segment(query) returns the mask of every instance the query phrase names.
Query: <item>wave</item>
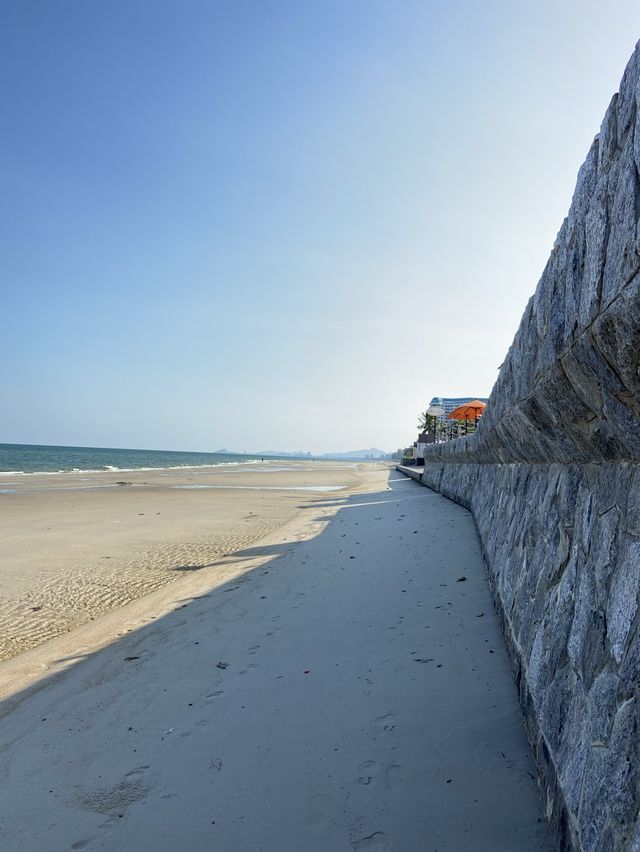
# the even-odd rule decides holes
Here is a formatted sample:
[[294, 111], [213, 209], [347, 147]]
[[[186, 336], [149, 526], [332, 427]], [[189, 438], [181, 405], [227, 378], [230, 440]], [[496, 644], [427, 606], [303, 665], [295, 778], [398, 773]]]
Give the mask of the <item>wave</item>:
[[248, 459], [245, 461], [223, 462], [196, 465], [192, 464], [168, 465], [156, 467], [141, 467], [123, 468], [112, 465], [105, 465], [100, 468], [78, 469], [80, 468], [41, 471], [37, 470], [31, 471], [16, 470], [0, 471], [0, 476], [29, 476], [90, 474], [115, 472], [120, 473], [126, 473], [139, 471], [144, 472], [189, 469], [207, 469], [220, 467], [243, 466], [258, 464], [267, 464], [268, 460], [263, 462], [259, 459]]

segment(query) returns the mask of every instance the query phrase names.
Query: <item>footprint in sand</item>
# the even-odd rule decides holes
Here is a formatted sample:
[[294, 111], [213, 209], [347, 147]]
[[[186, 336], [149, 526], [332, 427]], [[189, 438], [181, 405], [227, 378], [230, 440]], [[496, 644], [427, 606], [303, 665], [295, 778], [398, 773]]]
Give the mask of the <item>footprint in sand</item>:
[[[85, 792], [78, 797], [78, 804], [84, 808], [106, 816], [106, 820], [97, 827], [103, 830], [109, 828], [123, 817], [128, 807], [135, 803], [145, 799], [153, 786], [143, 780], [149, 766], [143, 765], [132, 769], [126, 773], [122, 781], [111, 787], [98, 788]], [[73, 850], [79, 850], [84, 848], [94, 841], [100, 838], [100, 834], [78, 840], [69, 847]]]
[[145, 771], [149, 769], [149, 765], [143, 765], [133, 769], [126, 773], [125, 776], [127, 778], [132, 778], [141, 777]]
[[402, 780], [402, 767], [397, 764], [392, 764], [386, 768], [386, 782], [389, 787], [391, 787]]
[[205, 696], [205, 704], [212, 703], [218, 697], [224, 693], [224, 690], [216, 690], [211, 692]]
[[389, 733], [395, 729], [395, 718], [393, 714], [389, 713], [376, 718], [373, 723], [374, 731], [378, 734]]
[[[93, 835], [93, 836], [79, 840], [71, 845], [70, 849], [75, 850], [79, 850], [83, 849], [93, 842], [100, 839], [102, 835]], [[105, 822], [101, 823], [98, 827], [101, 831], [112, 827], [118, 821], [118, 817], [110, 817]]]
[[358, 782], [362, 785], [369, 786], [372, 782], [379, 769], [379, 764], [375, 761], [368, 760], [370, 761], [365, 761], [358, 766]]
[[387, 766], [381, 765], [377, 762], [372, 760], [368, 760], [360, 764], [357, 771], [358, 779], [358, 783], [365, 786], [373, 785], [380, 786], [384, 789], [389, 789], [402, 779], [402, 767], [397, 764], [392, 764]]
[[391, 843], [387, 835], [381, 832], [374, 832], [374, 833], [355, 841], [350, 844], [355, 852], [390, 852], [391, 848]]

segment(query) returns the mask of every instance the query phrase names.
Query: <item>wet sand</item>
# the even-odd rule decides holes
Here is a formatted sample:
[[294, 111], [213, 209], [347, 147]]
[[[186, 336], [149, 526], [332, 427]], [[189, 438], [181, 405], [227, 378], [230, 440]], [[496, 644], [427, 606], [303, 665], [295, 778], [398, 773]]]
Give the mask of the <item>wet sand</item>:
[[3, 476], [0, 489], [0, 535], [2, 558], [0, 565], [0, 660], [8, 659], [183, 577], [261, 539], [295, 517], [301, 506], [309, 505], [336, 489], [349, 493], [362, 487], [362, 466], [335, 462], [272, 462], [261, 464], [146, 471], [14, 476]]

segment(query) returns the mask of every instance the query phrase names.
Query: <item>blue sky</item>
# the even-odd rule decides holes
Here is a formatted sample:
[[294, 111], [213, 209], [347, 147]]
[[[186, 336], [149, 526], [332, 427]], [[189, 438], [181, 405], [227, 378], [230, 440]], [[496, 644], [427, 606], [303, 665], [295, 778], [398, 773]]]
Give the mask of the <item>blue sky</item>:
[[354, 0], [303, 2], [6, 0], [0, 32], [0, 194], [0, 262], [2, 301], [0, 441], [211, 450], [219, 447], [303, 449], [319, 452], [369, 446], [391, 449], [412, 441], [417, 412], [434, 395], [488, 394], [570, 203], [575, 177], [640, 33], [639, 4], [613, 0], [605, 13], [601, 2], [429, 2]]

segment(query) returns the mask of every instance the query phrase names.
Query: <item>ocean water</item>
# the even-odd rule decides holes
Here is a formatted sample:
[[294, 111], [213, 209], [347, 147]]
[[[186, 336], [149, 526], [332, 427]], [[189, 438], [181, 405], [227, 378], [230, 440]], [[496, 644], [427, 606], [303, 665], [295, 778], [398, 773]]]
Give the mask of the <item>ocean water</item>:
[[[0, 475], [11, 473], [16, 474], [104, 471], [105, 470], [124, 471], [187, 467], [193, 467], [236, 464], [259, 461], [261, 457], [249, 455], [129, 449], [0, 444]], [[279, 458], [270, 455], [269, 460]]]

